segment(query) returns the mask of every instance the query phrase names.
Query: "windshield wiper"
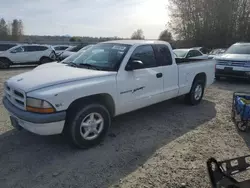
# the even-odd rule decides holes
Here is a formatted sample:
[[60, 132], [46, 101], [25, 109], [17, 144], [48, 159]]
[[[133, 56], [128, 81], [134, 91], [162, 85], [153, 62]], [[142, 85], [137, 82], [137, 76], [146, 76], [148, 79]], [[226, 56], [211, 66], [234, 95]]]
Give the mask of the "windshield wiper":
[[82, 63], [78, 64], [78, 65], [82, 66], [96, 70], [101, 70], [101, 67], [100, 67], [86, 63]]
[[69, 66], [73, 67], [77, 67], [79, 66], [75, 63], [71, 62], [63, 62], [63, 64], [67, 64]]

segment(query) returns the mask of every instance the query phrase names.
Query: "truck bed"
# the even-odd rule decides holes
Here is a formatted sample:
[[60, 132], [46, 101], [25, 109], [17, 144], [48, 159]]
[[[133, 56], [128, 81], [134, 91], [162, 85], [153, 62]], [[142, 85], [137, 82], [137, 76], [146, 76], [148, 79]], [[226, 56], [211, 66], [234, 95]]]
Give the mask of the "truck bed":
[[193, 83], [193, 81], [196, 75], [202, 73], [200, 74], [205, 74], [206, 78], [206, 85], [210, 85], [213, 83], [215, 75], [215, 61], [211, 59], [179, 59], [177, 64], [178, 68], [179, 78], [180, 95], [184, 94], [189, 92], [191, 87]]
[[176, 64], [193, 63], [199, 61], [208, 61], [212, 59], [194, 59], [180, 58], [175, 58]]

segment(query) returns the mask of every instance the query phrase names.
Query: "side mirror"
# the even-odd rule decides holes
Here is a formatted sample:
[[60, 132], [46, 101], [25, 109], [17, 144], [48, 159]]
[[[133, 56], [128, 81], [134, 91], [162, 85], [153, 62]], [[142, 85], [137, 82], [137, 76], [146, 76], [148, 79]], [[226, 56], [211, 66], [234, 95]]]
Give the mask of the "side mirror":
[[132, 70], [143, 68], [144, 66], [143, 62], [140, 60], [130, 60], [126, 66], [125, 69], [127, 71], [134, 71]]
[[9, 53], [18, 53], [14, 50]]

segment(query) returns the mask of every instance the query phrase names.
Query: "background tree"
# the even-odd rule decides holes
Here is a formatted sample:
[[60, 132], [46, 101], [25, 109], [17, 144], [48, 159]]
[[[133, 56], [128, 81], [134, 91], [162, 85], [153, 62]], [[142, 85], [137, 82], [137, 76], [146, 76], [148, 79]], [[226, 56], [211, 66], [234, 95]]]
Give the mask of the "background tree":
[[2, 17], [0, 20], [0, 40], [4, 40], [8, 39], [8, 27], [4, 19]]
[[171, 20], [169, 25], [177, 38], [183, 40], [190, 41], [189, 45], [196, 46], [204, 46], [212, 48], [215, 47], [226, 47], [233, 43], [237, 41], [246, 41], [250, 40], [250, 0], [180, 0], [170, 0], [169, 10], [171, 11], [170, 16]]
[[166, 29], [167, 30], [165, 30], [160, 33], [159, 40], [170, 42], [173, 41], [172, 33], [170, 32]]
[[20, 20], [14, 19], [12, 23], [12, 36], [13, 40], [18, 40], [16, 41], [20, 40], [23, 35], [23, 24], [22, 20]]
[[145, 37], [143, 33], [143, 30], [141, 29], [136, 30], [133, 34], [132, 33], [131, 39], [141, 40], [145, 39]]

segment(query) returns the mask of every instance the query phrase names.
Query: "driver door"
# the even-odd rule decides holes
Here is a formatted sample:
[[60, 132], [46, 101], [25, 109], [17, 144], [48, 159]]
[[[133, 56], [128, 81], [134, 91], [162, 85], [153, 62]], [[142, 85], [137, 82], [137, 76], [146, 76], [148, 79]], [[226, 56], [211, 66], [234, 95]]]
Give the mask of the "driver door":
[[162, 67], [159, 66], [156, 60], [155, 55], [153, 49], [151, 45], [144, 45], [136, 48], [132, 54], [128, 63], [130, 63], [134, 60], [141, 61], [143, 65], [133, 70], [129, 71], [123, 70], [125, 71], [119, 71], [119, 75], [117, 77], [118, 95], [120, 106], [117, 113], [124, 113], [153, 104], [160, 101], [160, 96], [163, 92], [163, 83], [164, 85], [163, 78]]

